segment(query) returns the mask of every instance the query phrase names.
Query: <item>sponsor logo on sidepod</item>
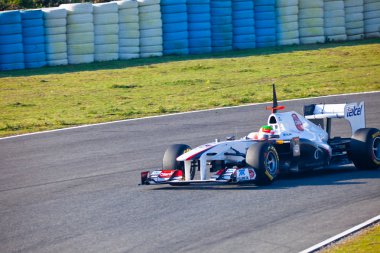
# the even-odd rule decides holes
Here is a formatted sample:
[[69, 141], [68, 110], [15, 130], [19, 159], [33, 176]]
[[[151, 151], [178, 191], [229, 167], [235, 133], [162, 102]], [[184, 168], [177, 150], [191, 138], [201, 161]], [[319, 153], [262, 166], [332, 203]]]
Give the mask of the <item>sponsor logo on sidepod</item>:
[[346, 117], [352, 117], [361, 115], [363, 107], [363, 105], [359, 106], [355, 106], [349, 107], [347, 108], [347, 112]]
[[300, 131], [304, 131], [303, 125], [301, 120], [300, 120], [296, 114], [292, 114], [292, 117], [294, 121], [296, 128]]

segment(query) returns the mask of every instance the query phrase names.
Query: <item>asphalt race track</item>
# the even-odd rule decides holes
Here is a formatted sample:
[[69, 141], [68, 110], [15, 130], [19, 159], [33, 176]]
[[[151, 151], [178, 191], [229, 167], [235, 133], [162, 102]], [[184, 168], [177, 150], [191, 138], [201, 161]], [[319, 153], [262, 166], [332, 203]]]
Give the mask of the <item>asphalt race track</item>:
[[[298, 252], [380, 214], [380, 171], [360, 171], [351, 166], [345, 168], [294, 176], [285, 176], [269, 187], [244, 186], [200, 186], [190, 187], [154, 186], [138, 186], [140, 171], [161, 166], [162, 155], [169, 144], [184, 143], [195, 146], [233, 135], [241, 137], [265, 124], [269, 112], [262, 109], [267, 105], [255, 105], [129, 121], [5, 139], [0, 139], [0, 252], [222, 252]], [[302, 113], [302, 105], [313, 102], [332, 103], [366, 101], [367, 127], [380, 127], [380, 92], [367, 94], [350, 95], [284, 102], [288, 110], [296, 110]], [[346, 122], [342, 121], [333, 125], [337, 135], [350, 135]]]

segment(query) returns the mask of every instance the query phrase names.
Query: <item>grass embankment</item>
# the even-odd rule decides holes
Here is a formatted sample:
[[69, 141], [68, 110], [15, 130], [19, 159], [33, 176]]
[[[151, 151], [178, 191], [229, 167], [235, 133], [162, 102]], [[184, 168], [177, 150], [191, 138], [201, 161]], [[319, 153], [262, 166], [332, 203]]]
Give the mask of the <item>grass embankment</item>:
[[279, 99], [286, 99], [343, 93], [380, 90], [380, 39], [335, 44], [309, 45], [252, 50], [210, 55], [152, 58], [55, 67], [18, 71], [0, 72], [0, 136], [4, 136], [91, 123], [161, 114], [268, 101], [271, 100], [271, 83], [276, 82]]
[[337, 244], [320, 251], [322, 253], [378, 253], [380, 250], [380, 223], [370, 228], [363, 231], [358, 234], [348, 238]]

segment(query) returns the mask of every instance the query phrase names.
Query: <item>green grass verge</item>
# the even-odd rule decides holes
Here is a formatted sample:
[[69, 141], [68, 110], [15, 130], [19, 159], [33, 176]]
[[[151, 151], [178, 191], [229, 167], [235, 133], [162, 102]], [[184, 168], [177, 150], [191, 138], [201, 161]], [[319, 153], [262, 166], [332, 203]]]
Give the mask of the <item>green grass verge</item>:
[[380, 250], [380, 224], [378, 224], [362, 232], [358, 232], [360, 233], [351, 237], [347, 239], [343, 240], [343, 242], [333, 245], [319, 252], [322, 253], [378, 253]]
[[196, 56], [177, 56], [65, 66], [15, 71], [0, 72], [0, 136], [4, 136], [92, 123], [170, 113], [267, 101], [271, 100], [271, 83], [276, 82], [279, 99], [284, 99], [366, 91], [380, 90], [380, 39], [353, 42], [295, 46], [242, 51]]

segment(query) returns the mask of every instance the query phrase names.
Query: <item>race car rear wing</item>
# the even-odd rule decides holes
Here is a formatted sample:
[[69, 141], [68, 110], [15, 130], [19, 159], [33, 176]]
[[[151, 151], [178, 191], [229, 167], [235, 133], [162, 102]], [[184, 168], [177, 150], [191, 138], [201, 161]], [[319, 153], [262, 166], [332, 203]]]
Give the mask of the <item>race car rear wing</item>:
[[304, 106], [304, 114], [305, 118], [310, 120], [314, 123], [324, 128], [324, 118], [327, 121], [325, 130], [326, 130], [330, 136], [331, 129], [331, 119], [336, 118], [343, 118], [349, 121], [353, 135], [355, 131], [361, 128], [365, 128], [366, 123], [365, 120], [365, 106], [363, 101], [359, 103], [339, 104], [313, 104]]

